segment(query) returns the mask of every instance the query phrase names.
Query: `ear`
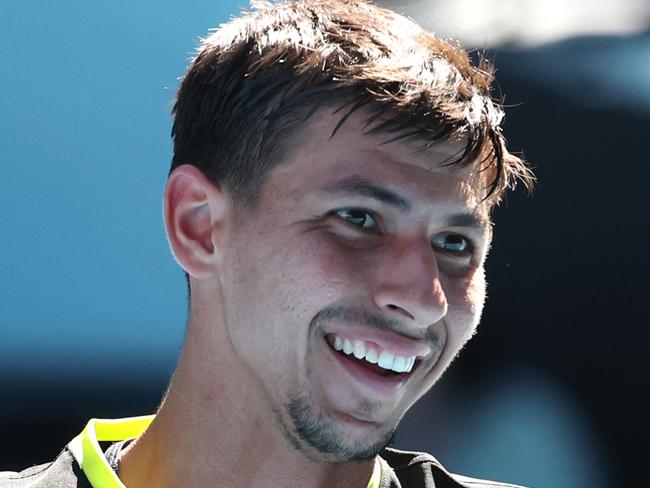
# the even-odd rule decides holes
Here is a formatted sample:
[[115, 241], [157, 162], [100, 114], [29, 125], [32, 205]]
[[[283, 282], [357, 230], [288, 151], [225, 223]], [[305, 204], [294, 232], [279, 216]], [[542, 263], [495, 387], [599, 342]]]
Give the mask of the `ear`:
[[176, 168], [169, 177], [164, 194], [164, 217], [168, 239], [176, 259], [189, 275], [199, 279], [207, 279], [218, 267], [222, 254], [222, 244], [226, 231], [225, 224], [229, 209], [229, 202], [220, 187], [209, 179], [196, 167], [189, 165], [183, 165]]

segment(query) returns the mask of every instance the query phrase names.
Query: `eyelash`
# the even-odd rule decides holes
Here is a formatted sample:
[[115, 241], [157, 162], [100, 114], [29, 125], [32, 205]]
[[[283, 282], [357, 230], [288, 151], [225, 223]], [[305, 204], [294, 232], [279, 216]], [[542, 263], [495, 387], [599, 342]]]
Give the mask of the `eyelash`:
[[361, 213], [368, 217], [377, 225], [377, 219], [372, 212], [362, 208], [351, 207], [345, 208], [338, 209], [331, 213], [335, 216], [343, 220], [353, 226], [362, 229], [366, 229], [354, 223], [348, 218], [344, 217], [339, 214], [341, 212], [345, 212], [349, 213], [356, 212]]
[[[460, 234], [449, 232], [443, 232], [435, 237], [431, 244], [435, 248], [447, 254], [459, 257], [472, 255], [474, 251], [475, 245], [471, 239]], [[341, 215], [341, 213], [346, 212], [350, 214], [354, 212], [364, 214], [364, 218], [369, 217], [376, 225], [379, 219], [371, 212], [363, 208], [351, 207], [338, 209], [332, 212], [333, 215], [358, 229], [365, 230], [369, 230], [353, 222], [348, 218]], [[439, 246], [435, 246], [433, 241], [442, 236], [463, 240], [465, 249], [461, 250], [455, 250], [445, 249]]]

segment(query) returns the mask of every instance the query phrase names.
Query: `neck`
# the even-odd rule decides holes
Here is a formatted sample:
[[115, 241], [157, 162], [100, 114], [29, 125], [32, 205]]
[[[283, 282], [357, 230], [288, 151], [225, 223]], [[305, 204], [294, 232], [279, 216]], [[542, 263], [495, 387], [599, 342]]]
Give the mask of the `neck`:
[[215, 324], [220, 317], [212, 317], [204, 311], [192, 311], [186, 339], [178, 366], [167, 394], [154, 420], [147, 431], [123, 453], [118, 474], [128, 488], [194, 486], [245, 487], [262, 486], [273, 488], [291, 486], [365, 488], [372, 473], [374, 460], [346, 463], [313, 460], [293, 447], [282, 433], [278, 413], [272, 410], [262, 389], [243, 367], [233, 369], [234, 359], [227, 340], [216, 331], [224, 328], [201, 326], [207, 324]]

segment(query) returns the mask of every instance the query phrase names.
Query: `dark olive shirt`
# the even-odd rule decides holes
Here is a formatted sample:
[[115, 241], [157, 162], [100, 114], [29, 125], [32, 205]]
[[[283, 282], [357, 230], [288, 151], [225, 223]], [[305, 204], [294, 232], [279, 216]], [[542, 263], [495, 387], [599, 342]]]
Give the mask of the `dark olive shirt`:
[[[522, 488], [515, 485], [475, 479], [448, 473], [435, 458], [428, 454], [424, 453], [401, 451], [393, 449], [386, 449], [380, 454], [381, 470], [381, 479], [380, 488]], [[67, 446], [53, 462], [29, 468], [19, 472], [0, 472], [0, 488], [93, 488], [78, 465]], [[107, 460], [112, 467], [116, 468], [119, 449], [112, 447], [106, 451]]]

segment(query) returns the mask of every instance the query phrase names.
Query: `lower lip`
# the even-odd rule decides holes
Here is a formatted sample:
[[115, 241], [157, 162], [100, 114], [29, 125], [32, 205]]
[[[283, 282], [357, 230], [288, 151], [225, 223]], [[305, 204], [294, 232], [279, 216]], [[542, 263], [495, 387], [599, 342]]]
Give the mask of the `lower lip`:
[[411, 375], [413, 372], [392, 376], [381, 376], [369, 370], [362, 365], [342, 354], [335, 351], [327, 342], [323, 337], [326, 348], [335, 361], [343, 367], [352, 378], [374, 392], [385, 397], [394, 397]]

